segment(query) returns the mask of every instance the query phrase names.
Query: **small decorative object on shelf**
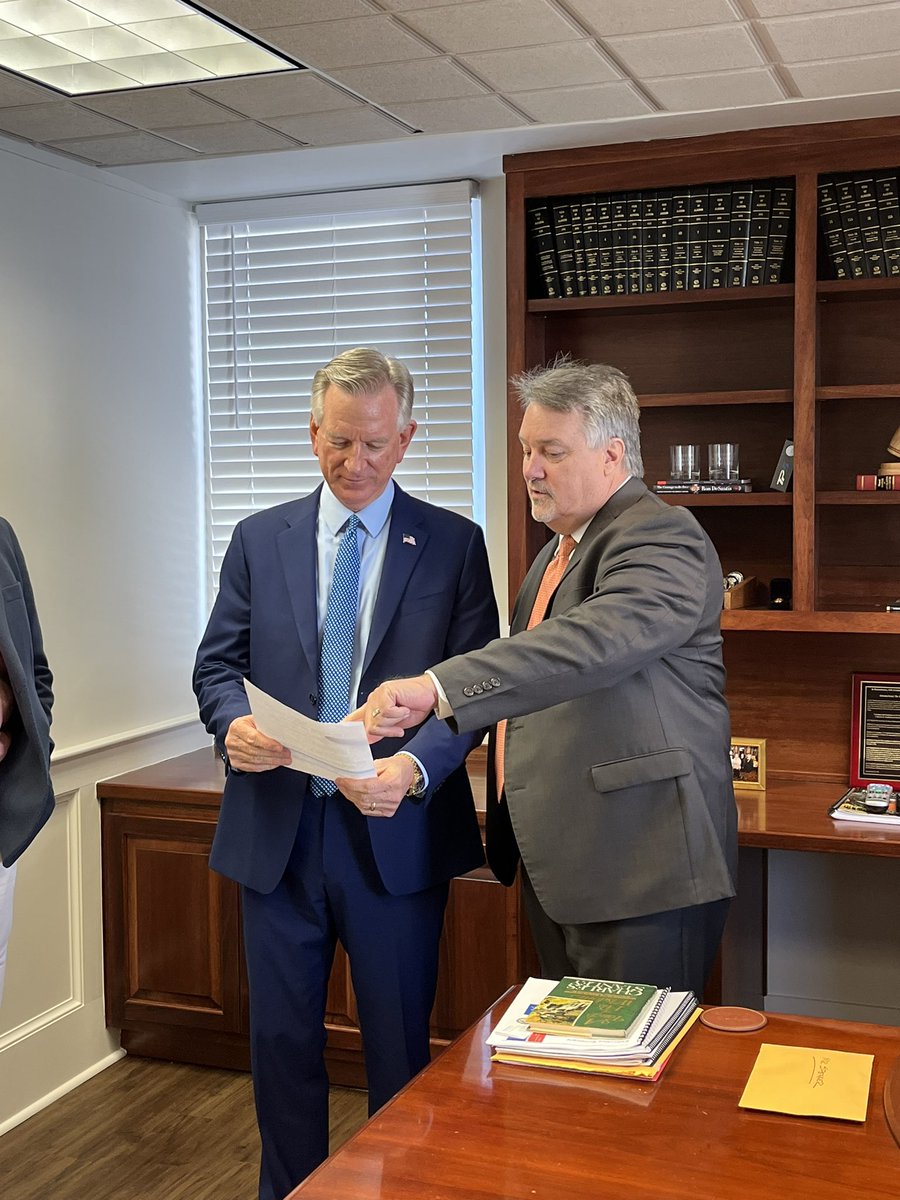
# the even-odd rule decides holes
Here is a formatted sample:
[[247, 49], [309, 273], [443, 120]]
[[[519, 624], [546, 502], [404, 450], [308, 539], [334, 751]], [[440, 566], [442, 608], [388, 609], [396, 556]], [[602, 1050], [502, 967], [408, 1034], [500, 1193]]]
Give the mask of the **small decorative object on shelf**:
[[[888, 462], [881, 463], [876, 474], [858, 474], [856, 478], [856, 489], [868, 491], [879, 490], [900, 491], [900, 462]], [[892, 437], [887, 447], [888, 452], [900, 459], [900, 427]]]
[[785, 439], [770, 486], [771, 489], [783, 492], [787, 491], [792, 477], [794, 457], [794, 444], [792, 439]]
[[792, 607], [792, 582], [790, 578], [779, 578], [771, 579], [770, 588], [769, 609], [790, 611]]
[[753, 575], [745, 579], [741, 572], [733, 572], [723, 578], [724, 589], [723, 606], [724, 610], [732, 610], [752, 607], [755, 602], [757, 591], [757, 579]]
[[753, 739], [742, 737], [731, 737], [731, 760], [734, 789], [760, 791], [765, 789], [766, 755], [766, 742], [762, 739]]

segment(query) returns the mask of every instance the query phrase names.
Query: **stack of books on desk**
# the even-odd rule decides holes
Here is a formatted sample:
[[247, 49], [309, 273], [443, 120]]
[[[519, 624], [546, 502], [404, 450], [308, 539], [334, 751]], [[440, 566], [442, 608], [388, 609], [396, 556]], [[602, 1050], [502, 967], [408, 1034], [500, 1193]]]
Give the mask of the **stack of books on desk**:
[[529, 978], [488, 1038], [493, 1061], [556, 1069], [572, 1070], [649, 1081], [657, 1079], [665, 1068], [675, 1048], [699, 1016], [700, 1010], [693, 992], [677, 992], [666, 988], [654, 990], [638, 1021], [625, 1036], [619, 1033], [608, 1036], [582, 1032], [548, 1032], [544, 1021], [535, 1021], [533, 1015], [551, 993], [560, 988], [560, 981]]

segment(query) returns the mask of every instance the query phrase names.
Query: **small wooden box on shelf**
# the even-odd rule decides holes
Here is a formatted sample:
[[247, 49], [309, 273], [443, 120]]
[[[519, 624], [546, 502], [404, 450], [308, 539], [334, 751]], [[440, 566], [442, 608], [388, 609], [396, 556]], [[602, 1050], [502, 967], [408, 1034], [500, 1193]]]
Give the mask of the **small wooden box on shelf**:
[[[900, 276], [867, 277], [834, 278], [819, 208], [819, 187], [827, 177], [886, 179], [887, 207], [900, 158], [900, 126], [891, 118], [515, 155], [507, 159], [508, 365], [511, 376], [567, 352], [584, 360], [609, 362], [628, 373], [641, 405], [646, 480], [666, 478], [670, 443], [739, 442], [742, 471], [758, 489], [746, 495], [667, 495], [667, 502], [689, 506], [719, 549], [724, 574], [736, 570], [761, 581], [791, 580], [792, 609], [770, 612], [762, 585], [753, 605], [722, 612], [729, 697], [736, 727], [753, 728], [770, 743], [770, 774], [844, 781], [847, 777], [850, 677], [857, 670], [900, 671], [900, 614], [884, 611], [898, 591], [900, 491], [856, 492], [855, 475], [881, 459], [900, 413]], [[590, 223], [604, 213], [593, 201], [625, 194], [625, 222], [638, 216], [636, 197], [657, 197], [640, 211], [660, 236], [659, 197], [706, 192], [708, 207], [730, 187], [732, 221], [742, 219], [740, 194], [748, 185], [764, 197], [782, 182], [790, 186], [793, 209], [777, 282], [709, 287], [714, 217], [706, 208], [706, 287], [678, 287], [673, 273], [668, 292], [626, 289], [617, 294], [550, 296], [534, 263], [528, 215], [533, 205], [546, 202], [551, 224], [554, 199], [569, 197], [571, 221], [581, 203], [581, 243], [573, 243], [574, 289], [590, 287]], [[528, 515], [524, 489], [512, 484], [509, 495], [509, 587], [516, 590], [547, 532]], [[647, 246], [619, 230], [619, 263], [612, 229], [611, 270], [659, 269], [659, 244]], [[856, 184], [844, 188], [847, 225], [871, 229], [867, 271], [880, 269], [869, 192], [860, 192], [861, 213], [849, 211]], [[788, 493], [768, 490], [773, 470], [786, 438], [794, 441], [794, 476]], [[519, 479], [518, 412], [511, 395], [508, 412], [509, 478]]]

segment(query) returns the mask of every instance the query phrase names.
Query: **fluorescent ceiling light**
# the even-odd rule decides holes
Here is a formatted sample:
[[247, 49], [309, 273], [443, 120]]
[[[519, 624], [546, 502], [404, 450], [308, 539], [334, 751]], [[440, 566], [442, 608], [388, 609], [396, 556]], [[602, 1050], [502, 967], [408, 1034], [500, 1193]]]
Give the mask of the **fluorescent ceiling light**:
[[178, 0], [0, 0], [0, 65], [70, 95], [300, 69], [298, 65]]

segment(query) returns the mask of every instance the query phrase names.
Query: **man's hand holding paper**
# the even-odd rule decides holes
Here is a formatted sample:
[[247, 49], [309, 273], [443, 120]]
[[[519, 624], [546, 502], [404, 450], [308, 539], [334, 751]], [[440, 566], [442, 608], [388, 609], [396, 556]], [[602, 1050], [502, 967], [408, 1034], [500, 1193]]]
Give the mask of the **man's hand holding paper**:
[[[257, 772], [283, 766], [327, 779], [362, 780], [376, 776], [375, 766], [363, 726], [355, 723], [333, 724], [316, 722], [276, 700], [245, 679], [244, 685], [253, 715], [233, 721], [225, 741], [231, 763], [238, 769]], [[231, 741], [237, 752], [237, 759], [232, 753]]]

